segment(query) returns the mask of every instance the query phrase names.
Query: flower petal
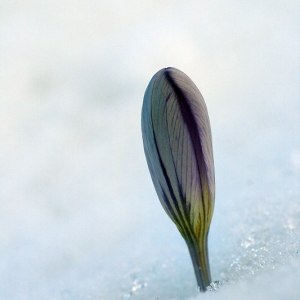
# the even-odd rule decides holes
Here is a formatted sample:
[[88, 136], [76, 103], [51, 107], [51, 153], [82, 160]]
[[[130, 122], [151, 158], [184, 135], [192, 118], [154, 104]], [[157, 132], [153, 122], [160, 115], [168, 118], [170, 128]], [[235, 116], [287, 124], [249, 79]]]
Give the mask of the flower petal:
[[142, 131], [145, 154], [152, 179], [158, 196], [162, 205], [169, 216], [173, 221], [186, 241], [192, 260], [198, 285], [203, 293], [211, 281], [207, 244], [207, 238], [214, 206], [215, 183], [211, 131], [206, 105], [200, 92], [192, 81], [182, 72], [173, 68], [167, 68], [161, 70], [154, 75], [149, 84], [145, 93], [142, 111]]
[[214, 170], [211, 131], [206, 105], [200, 92], [192, 81], [182, 72], [173, 68], [167, 68], [161, 70], [153, 76], [145, 93], [142, 114], [142, 129], [145, 152], [151, 176], [159, 198], [165, 210], [183, 235], [193, 232], [197, 236], [207, 234], [212, 216], [214, 201]]

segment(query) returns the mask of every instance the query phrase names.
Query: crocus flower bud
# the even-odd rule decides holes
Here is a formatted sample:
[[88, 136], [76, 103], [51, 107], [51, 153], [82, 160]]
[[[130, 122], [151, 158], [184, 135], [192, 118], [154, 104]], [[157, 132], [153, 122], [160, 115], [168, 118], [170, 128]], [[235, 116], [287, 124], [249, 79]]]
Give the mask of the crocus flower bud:
[[142, 130], [144, 149], [152, 180], [159, 199], [166, 212], [175, 224], [186, 242], [191, 256], [197, 281], [200, 291], [204, 292], [211, 282], [207, 243], [208, 234], [213, 212], [215, 192], [215, 182], [211, 130], [207, 109], [203, 98], [199, 90], [189, 77], [182, 72], [174, 68], [165, 68], [156, 73], [152, 78], [145, 92], [142, 110]]

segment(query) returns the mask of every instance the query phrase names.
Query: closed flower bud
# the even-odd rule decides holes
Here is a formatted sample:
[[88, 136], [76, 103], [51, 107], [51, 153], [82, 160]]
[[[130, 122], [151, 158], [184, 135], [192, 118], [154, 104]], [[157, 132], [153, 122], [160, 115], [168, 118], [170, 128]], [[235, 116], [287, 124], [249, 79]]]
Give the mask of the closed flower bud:
[[211, 129], [206, 106], [203, 98], [199, 90], [189, 77], [182, 72], [174, 68], [165, 68], [156, 73], [151, 80], [145, 92], [142, 111], [142, 130], [144, 149], [152, 180], [160, 202], [168, 215], [176, 225], [187, 244], [192, 260], [199, 288], [203, 293], [211, 282], [207, 243], [207, 238], [214, 208], [215, 184]]

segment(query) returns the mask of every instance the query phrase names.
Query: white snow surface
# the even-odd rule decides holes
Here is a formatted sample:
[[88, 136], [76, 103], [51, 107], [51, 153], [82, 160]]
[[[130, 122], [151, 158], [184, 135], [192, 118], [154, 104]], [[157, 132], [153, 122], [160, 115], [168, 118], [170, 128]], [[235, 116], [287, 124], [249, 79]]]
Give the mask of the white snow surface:
[[[0, 252], [0, 300], [58, 300], [62, 299], [103, 300], [134, 299], [156, 300], [237, 299], [300, 299], [300, 91], [299, 84], [300, 14], [299, 1], [267, 0], [194, 1], [156, 0], [149, 1], [93, 0], [16, 1], [0, 1]], [[140, 125], [140, 113], [144, 91], [154, 73], [166, 66], [176, 67], [191, 77], [202, 93], [207, 104], [212, 127], [216, 175], [216, 202], [209, 240], [210, 258], [213, 281], [220, 281], [204, 294], [198, 294], [191, 262], [183, 239], [163, 210], [154, 191], [143, 152]]]

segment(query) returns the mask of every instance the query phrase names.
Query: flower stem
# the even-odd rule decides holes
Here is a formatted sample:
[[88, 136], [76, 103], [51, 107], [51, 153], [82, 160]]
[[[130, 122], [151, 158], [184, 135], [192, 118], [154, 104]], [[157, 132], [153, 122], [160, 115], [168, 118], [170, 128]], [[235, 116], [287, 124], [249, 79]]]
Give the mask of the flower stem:
[[193, 243], [187, 242], [187, 244], [192, 261], [197, 281], [197, 284], [200, 290], [200, 292], [206, 292], [206, 288], [210, 285], [211, 281], [211, 277], [208, 252], [207, 238], [207, 236], [204, 241], [203, 240], [199, 246], [199, 243]]

